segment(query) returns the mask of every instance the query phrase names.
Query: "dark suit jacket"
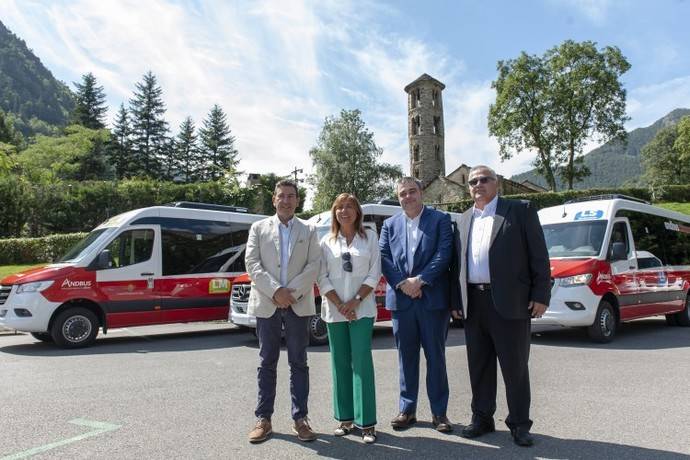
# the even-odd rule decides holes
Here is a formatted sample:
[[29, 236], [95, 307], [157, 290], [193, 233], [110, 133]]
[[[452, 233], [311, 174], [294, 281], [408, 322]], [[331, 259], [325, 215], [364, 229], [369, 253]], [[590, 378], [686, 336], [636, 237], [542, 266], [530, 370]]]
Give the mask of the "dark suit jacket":
[[[450, 216], [446, 213], [425, 206], [420, 217], [418, 246], [413, 261], [408, 261], [406, 253], [407, 242], [406, 233], [406, 218], [403, 212], [386, 219], [382, 228], [379, 243], [381, 251], [382, 272], [388, 283], [386, 298], [386, 309], [403, 311], [417, 305], [429, 310], [448, 309], [448, 299], [449, 283], [448, 268], [452, 253], [452, 232]], [[412, 299], [395, 287], [406, 278], [418, 276], [427, 284], [422, 288], [422, 298]]]
[[[524, 319], [530, 317], [529, 302], [534, 301], [548, 305], [551, 291], [549, 258], [542, 229], [538, 217], [536, 209], [529, 201], [519, 200], [510, 200], [499, 197], [492, 229], [489, 257], [491, 292], [494, 305], [501, 316], [507, 319]], [[460, 245], [459, 258], [461, 263], [459, 280], [464, 318], [467, 317], [467, 251], [472, 219], [472, 207], [462, 215], [460, 222]]]

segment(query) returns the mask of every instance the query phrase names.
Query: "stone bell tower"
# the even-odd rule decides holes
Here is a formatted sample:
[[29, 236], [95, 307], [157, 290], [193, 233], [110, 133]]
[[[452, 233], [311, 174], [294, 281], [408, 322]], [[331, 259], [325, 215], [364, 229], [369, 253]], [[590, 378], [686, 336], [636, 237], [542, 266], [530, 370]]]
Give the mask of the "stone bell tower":
[[444, 137], [444, 122], [443, 117], [442, 90], [446, 88], [444, 84], [425, 73], [404, 88], [408, 96], [408, 130], [410, 165], [410, 174], [421, 181], [424, 187], [438, 176], [445, 176]]

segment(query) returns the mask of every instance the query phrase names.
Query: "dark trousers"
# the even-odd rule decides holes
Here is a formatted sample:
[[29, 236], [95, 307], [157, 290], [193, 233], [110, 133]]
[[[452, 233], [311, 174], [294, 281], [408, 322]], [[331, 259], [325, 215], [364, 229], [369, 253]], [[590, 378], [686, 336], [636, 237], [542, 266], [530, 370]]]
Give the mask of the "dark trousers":
[[472, 391], [472, 404], [473, 420], [478, 421], [492, 419], [496, 409], [497, 373], [497, 358], [500, 365], [504, 380], [509, 414], [505, 421], [509, 428], [523, 426], [529, 429], [532, 424], [529, 414], [531, 400], [528, 363], [530, 346], [531, 323], [529, 319], [503, 319], [494, 306], [490, 290], [482, 291], [470, 288], [468, 292], [468, 318], [464, 321], [469, 371]]
[[296, 420], [307, 416], [307, 408], [309, 388], [309, 369], [307, 365], [307, 348], [309, 341], [308, 330], [309, 316], [301, 317], [296, 315], [291, 308], [286, 309], [279, 309], [269, 318], [257, 318], [257, 336], [259, 340], [259, 349], [260, 365], [258, 369], [258, 401], [255, 413], [257, 417], [271, 418], [274, 411], [274, 405], [276, 392], [277, 368], [280, 353], [282, 330], [284, 324], [285, 339], [290, 370], [290, 388], [292, 407], [292, 418]]
[[393, 330], [398, 350], [400, 374], [400, 388], [399, 411], [407, 414], [415, 412], [417, 407], [419, 380], [420, 346], [424, 351], [427, 367], [426, 379], [427, 393], [433, 415], [446, 415], [449, 393], [445, 354], [445, 348], [448, 329], [450, 312], [446, 309], [434, 310], [427, 310], [419, 306], [414, 306], [406, 311], [392, 311]]

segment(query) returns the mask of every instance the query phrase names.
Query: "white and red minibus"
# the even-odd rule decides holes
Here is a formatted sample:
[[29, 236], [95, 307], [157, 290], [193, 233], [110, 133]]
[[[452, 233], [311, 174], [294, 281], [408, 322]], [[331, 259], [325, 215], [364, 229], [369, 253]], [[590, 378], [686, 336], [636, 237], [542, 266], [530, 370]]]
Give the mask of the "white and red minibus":
[[111, 328], [193, 321], [228, 320], [228, 302], [232, 279], [245, 272], [244, 251], [250, 225], [266, 216], [246, 213], [246, 209], [201, 203], [180, 202], [167, 205], [134, 210], [112, 217], [95, 229], [56, 263], [6, 277], [0, 281], [0, 326], [29, 332], [39, 340], [55, 342], [59, 346], [72, 348], [91, 345], [101, 328], [104, 334]]
[[664, 314], [669, 325], [690, 326], [690, 216], [651, 205], [644, 201], [618, 195], [608, 195], [578, 199], [565, 204], [540, 210], [539, 217], [543, 228], [551, 263], [552, 294], [550, 307], [542, 318], [531, 320], [536, 325], [546, 325], [586, 327], [592, 339], [599, 342], [608, 342], [613, 338], [620, 322]]

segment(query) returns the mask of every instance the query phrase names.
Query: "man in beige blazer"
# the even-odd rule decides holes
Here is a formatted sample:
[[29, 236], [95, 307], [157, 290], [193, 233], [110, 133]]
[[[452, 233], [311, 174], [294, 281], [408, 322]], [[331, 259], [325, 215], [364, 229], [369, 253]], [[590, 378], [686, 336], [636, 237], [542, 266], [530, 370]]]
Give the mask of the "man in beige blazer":
[[307, 365], [308, 325], [310, 317], [315, 314], [315, 301], [313, 287], [319, 273], [321, 252], [316, 231], [294, 215], [299, 199], [296, 182], [283, 180], [276, 184], [272, 201], [277, 214], [254, 223], [250, 230], [246, 248], [245, 262], [251, 282], [251, 290], [248, 305], [248, 313], [257, 317], [257, 336], [259, 340], [258, 401], [255, 413], [257, 421], [249, 436], [249, 442], [256, 443], [266, 440], [272, 432], [271, 417], [273, 413], [276, 389], [277, 367], [280, 351], [282, 330], [284, 329], [290, 372], [290, 386], [292, 406], [293, 430], [301, 441], [313, 441], [316, 437], [307, 420], [307, 407], [309, 388], [309, 370]]

